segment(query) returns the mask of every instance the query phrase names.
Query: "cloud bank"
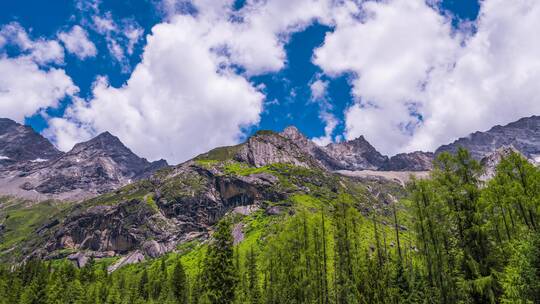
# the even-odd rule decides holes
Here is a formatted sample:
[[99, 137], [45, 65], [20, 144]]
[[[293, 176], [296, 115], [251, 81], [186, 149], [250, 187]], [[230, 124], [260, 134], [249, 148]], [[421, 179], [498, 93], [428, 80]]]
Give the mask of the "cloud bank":
[[[57, 107], [62, 99], [74, 95], [79, 90], [62, 68], [47, 67], [51, 64], [61, 64], [64, 59], [64, 49], [57, 41], [40, 38], [32, 39], [26, 31], [17, 23], [10, 23], [0, 28], [0, 76], [0, 117], [8, 117], [22, 123], [25, 118], [45, 109]], [[9, 57], [5, 50], [9, 47], [15, 48], [19, 51], [19, 56]]]
[[438, 11], [421, 0], [394, 0], [375, 2], [364, 2], [360, 8], [363, 18], [354, 18], [354, 9], [342, 19], [336, 19], [335, 31], [327, 35], [323, 46], [315, 51], [314, 62], [330, 75], [351, 72], [356, 76], [352, 82], [356, 102], [345, 112], [346, 137], [350, 139], [363, 135], [384, 153], [394, 154], [398, 152], [418, 150], [432, 150], [438, 146], [477, 130], [484, 130], [496, 124], [508, 123], [521, 117], [540, 113], [540, 103], [537, 84], [540, 79], [540, 39], [529, 30], [540, 27], [540, 2], [524, 0], [513, 1], [511, 5], [501, 0], [483, 0], [476, 33], [453, 30], [449, 20]]

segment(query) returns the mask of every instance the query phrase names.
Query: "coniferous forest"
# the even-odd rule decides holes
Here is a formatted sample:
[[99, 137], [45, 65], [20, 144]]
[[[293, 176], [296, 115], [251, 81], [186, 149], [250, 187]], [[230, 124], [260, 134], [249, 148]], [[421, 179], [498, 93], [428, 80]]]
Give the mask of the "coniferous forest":
[[[254, 235], [235, 245], [232, 234], [235, 221], [234, 215], [226, 216], [217, 224], [210, 239], [203, 243], [188, 243], [174, 253], [138, 264], [130, 265], [109, 273], [106, 259], [90, 261], [80, 269], [67, 260], [30, 260], [16, 266], [6, 265], [0, 269], [0, 304], [24, 303], [41, 304], [64, 303], [90, 304], [143, 303], [472, 303], [540, 303], [540, 185], [540, 170], [515, 153], [502, 159], [491, 179], [482, 178], [483, 168], [462, 148], [454, 155], [443, 153], [435, 160], [435, 168], [428, 179], [413, 179], [408, 183], [406, 199], [389, 203], [381, 212], [368, 212], [362, 207], [366, 203], [339, 196], [329, 201], [306, 201], [277, 225], [268, 225], [264, 235]], [[253, 227], [266, 225], [269, 220], [261, 215], [250, 223]]]

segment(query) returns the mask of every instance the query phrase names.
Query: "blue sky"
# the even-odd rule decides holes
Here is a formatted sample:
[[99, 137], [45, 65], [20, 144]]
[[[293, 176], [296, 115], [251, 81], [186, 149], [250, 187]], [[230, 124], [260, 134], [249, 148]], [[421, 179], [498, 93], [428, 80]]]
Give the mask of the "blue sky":
[[[215, 145], [234, 144], [259, 129], [280, 130], [289, 125], [296, 125], [304, 134], [322, 144], [364, 135], [381, 151], [388, 154], [417, 149], [427, 150], [458, 135], [499, 122], [503, 123], [525, 113], [537, 111], [526, 105], [514, 111], [512, 115], [498, 118], [498, 112], [479, 113], [487, 118], [452, 132], [444, 132], [432, 126], [447, 118], [432, 110], [434, 96], [457, 97], [455, 90], [446, 89], [445, 79], [461, 79], [461, 74], [441, 76], [474, 51], [475, 38], [492, 29], [482, 25], [505, 21], [497, 10], [498, 0], [484, 0], [486, 22], [479, 25], [477, 20], [482, 7], [476, 0], [413, 1], [419, 4], [410, 5], [401, 0], [352, 2], [353, 9], [331, 5], [332, 13], [325, 13], [328, 9], [302, 11], [289, 8], [279, 0], [261, 4], [256, 1], [222, 1], [128, 0], [26, 1], [2, 2], [0, 13], [0, 27], [17, 25], [17, 29], [4, 30], [5, 43], [0, 42], [1, 58], [26, 63], [51, 80], [51, 71], [64, 72], [59, 83], [42, 86], [57, 92], [61, 86], [62, 96], [47, 95], [51, 100], [24, 111], [0, 106], [0, 114], [27, 123], [65, 149], [102, 131], [109, 129], [140, 154], [152, 159], [164, 157], [174, 162], [182, 161]], [[69, 50], [68, 42], [60, 38], [60, 33], [73, 34], [73, 27], [80, 27], [96, 50], [86, 55]], [[34, 55], [39, 48], [35, 41], [53, 41], [63, 47], [63, 54], [45, 62]], [[135, 79], [150, 79], [156, 83], [166, 75], [166, 87], [149, 86], [145, 91], [160, 95], [153, 102], [151, 96], [138, 98]], [[418, 15], [420, 21], [407, 32], [399, 32], [400, 25], [387, 24], [395, 10], [406, 25], [408, 16]], [[22, 87], [14, 81], [3, 83], [0, 75], [0, 87], [8, 98]], [[385, 66], [375, 62], [384, 56], [414, 58], [411, 62], [398, 60]], [[16, 31], [25, 32], [34, 46], [26, 47], [14, 38]], [[209, 55], [217, 68], [198, 71]], [[152, 58], [152, 53], [170, 47], [176, 54], [165, 53]], [[178, 61], [158, 65], [157, 61], [167, 56]], [[159, 37], [178, 42], [177, 47], [158, 41]], [[391, 49], [402, 39], [404, 52]], [[177, 103], [159, 102], [160, 98], [179, 99]], [[486, 92], [474, 92], [464, 98], [477, 98]], [[191, 74], [197, 89], [187, 86]], [[118, 121], [104, 122], [105, 117], [120, 117]], [[345, 20], [338, 10], [349, 10]], [[426, 31], [420, 22], [437, 30]], [[417, 66], [423, 67], [420, 71], [406, 71]], [[385, 46], [382, 41], [395, 34]], [[406, 85], [410, 78], [414, 91]], [[139, 76], [133, 71], [141, 65]], [[173, 130], [161, 133], [168, 125]], [[316, 97], [315, 88], [323, 89]], [[388, 116], [390, 123], [381, 123]], [[146, 40], [153, 36], [152, 45]]]

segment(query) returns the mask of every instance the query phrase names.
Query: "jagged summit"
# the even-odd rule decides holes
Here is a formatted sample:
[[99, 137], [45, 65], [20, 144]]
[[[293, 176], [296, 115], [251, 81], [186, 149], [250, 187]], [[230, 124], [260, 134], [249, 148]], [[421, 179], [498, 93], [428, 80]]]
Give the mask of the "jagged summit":
[[[70, 152], [62, 153], [55, 149], [48, 152], [30, 156], [18, 163], [5, 168], [0, 173], [0, 191], [5, 194], [35, 199], [59, 198], [64, 199], [79, 199], [110, 191], [139, 179], [147, 177], [158, 169], [165, 167], [167, 163], [163, 160], [150, 163], [146, 159], [138, 157], [115, 136], [108, 132], [104, 132], [88, 141], [76, 144]], [[34, 132], [26, 139], [46, 148], [53, 145], [38, 134]], [[15, 150], [28, 149], [24, 142], [11, 139], [8, 144], [14, 146]], [[13, 125], [6, 121], [1, 121], [0, 125]], [[27, 130], [31, 128], [18, 125], [17, 128]]]
[[342, 168], [339, 169], [352, 170], [376, 170], [382, 167], [388, 158], [380, 153], [362, 136], [361, 136], [352, 140], [338, 143], [332, 143], [325, 147], [329, 155], [338, 161]]
[[475, 132], [466, 137], [460, 138], [452, 143], [447, 145], [443, 145], [435, 151], [436, 155], [446, 151], [454, 153], [459, 147], [463, 147], [467, 149], [475, 159], [479, 160], [501, 147], [506, 146], [512, 146], [526, 157], [531, 159], [535, 159], [540, 156], [540, 116], [533, 116], [523, 118], [503, 126], [498, 125], [485, 132]]
[[12, 120], [4, 118], [0, 118], [0, 166], [5, 165], [11, 165], [20, 162], [37, 160], [39, 161], [53, 159], [61, 155], [63, 153], [58, 150], [46, 139], [30, 127], [22, 125]]
[[311, 157], [302, 146], [302, 142], [304, 142], [303, 136], [297, 137], [300, 133], [296, 130], [295, 134], [293, 129], [289, 129], [290, 135], [294, 135], [294, 138], [290, 138], [284, 133], [276, 133], [272, 131], [258, 131], [255, 135], [250, 137], [245, 143], [240, 145], [238, 150], [234, 158], [239, 161], [247, 163], [253, 166], [259, 167], [276, 163], [286, 163], [304, 167], [320, 166], [317, 160]]

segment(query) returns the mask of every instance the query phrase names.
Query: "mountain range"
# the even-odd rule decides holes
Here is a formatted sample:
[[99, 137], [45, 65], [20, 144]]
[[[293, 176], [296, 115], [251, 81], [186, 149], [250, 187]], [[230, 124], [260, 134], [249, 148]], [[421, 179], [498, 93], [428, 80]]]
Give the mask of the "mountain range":
[[[467, 148], [476, 159], [483, 159], [502, 148], [511, 147], [533, 161], [540, 157], [540, 117], [534, 116], [503, 126], [497, 126], [485, 132], [477, 132], [441, 147], [434, 152], [417, 152], [400, 154], [390, 157], [380, 154], [364, 137], [319, 147], [292, 126], [279, 133], [271, 131], [259, 131], [239, 145], [213, 149], [179, 165], [170, 166], [163, 160], [151, 162], [137, 156], [116, 137], [106, 132], [88, 141], [75, 145], [71, 151], [61, 153], [48, 141], [30, 128], [6, 119], [0, 120], [0, 193], [5, 197], [0, 200], [0, 259], [19, 259], [31, 256], [50, 258], [69, 257], [81, 265], [90, 257], [125, 255], [136, 260], [141, 256], [155, 257], [172, 250], [187, 241], [206, 238], [211, 230], [211, 226], [227, 213], [251, 214], [256, 209], [267, 217], [293, 211], [289, 207], [304, 196], [331, 197], [337, 193], [346, 193], [352, 197], [370, 203], [359, 207], [361, 211], [378, 210], [386, 213], [390, 202], [404, 196], [402, 184], [386, 177], [397, 171], [404, 173], [430, 171], [435, 156], [444, 151], [455, 151], [460, 146]], [[378, 179], [335, 173], [344, 171], [351, 172], [365, 171], [381, 173]]]
[[76, 200], [86, 198], [110, 191], [135, 181], [149, 176], [157, 170], [169, 165], [165, 160], [150, 162], [143, 158], [138, 157], [117, 138], [108, 132], [102, 133], [89, 141], [77, 144], [69, 151], [64, 153], [58, 150], [46, 139], [29, 127], [21, 125], [8, 119], [0, 119], [0, 193], [34, 200], [55, 199], [63, 199]]
[[[150, 162], [137, 156], [116, 137], [108, 132], [100, 134], [91, 140], [75, 145], [73, 149], [65, 153], [58, 150], [45, 138], [31, 128], [5, 118], [0, 120], [0, 193], [34, 200], [55, 199], [79, 200], [107, 192], [149, 176], [159, 169], [169, 166], [165, 160]], [[511, 146], [531, 160], [540, 161], [540, 116], [533, 116], [519, 120], [504, 126], [496, 126], [485, 132], [476, 132], [436, 149], [434, 153], [421, 151], [400, 154], [390, 157], [381, 154], [362, 136], [351, 140], [320, 147], [306, 137], [294, 126], [289, 127], [279, 134], [280, 138], [272, 137], [266, 142], [261, 142], [258, 137], [252, 137], [239, 149], [235, 158], [255, 166], [280, 162], [306, 166], [315, 165], [331, 171], [343, 170], [354, 171], [363, 170], [386, 171], [431, 171], [433, 158], [444, 151], [455, 152], [459, 146], [467, 148], [476, 159], [480, 160], [499, 148], [505, 146]], [[217, 151], [234, 150], [234, 147], [225, 147], [209, 152], [213, 154]], [[305, 154], [309, 155], [310, 159], [304, 158]]]

